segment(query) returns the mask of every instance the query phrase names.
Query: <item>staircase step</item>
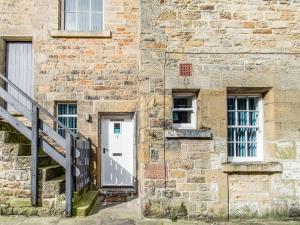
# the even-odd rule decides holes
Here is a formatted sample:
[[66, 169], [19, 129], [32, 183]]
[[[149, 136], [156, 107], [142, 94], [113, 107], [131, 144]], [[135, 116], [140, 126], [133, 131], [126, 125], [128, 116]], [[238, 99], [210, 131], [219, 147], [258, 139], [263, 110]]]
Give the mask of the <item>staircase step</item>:
[[89, 192], [85, 193], [81, 199], [81, 200], [74, 204], [73, 211], [74, 216], [78, 216], [83, 217], [88, 215], [93, 207], [98, 197], [98, 191], [87, 191]]
[[19, 143], [30, 144], [30, 140], [28, 140], [25, 136], [20, 133], [13, 132], [7, 131], [0, 131], [0, 141], [4, 143]]
[[[14, 169], [30, 169], [31, 167], [31, 163], [32, 157], [30, 156], [17, 156], [16, 158], [15, 156], [14, 165], [13, 163]], [[39, 156], [39, 166], [42, 167], [54, 165], [58, 165], [56, 163], [51, 157], [47, 156]]]
[[52, 166], [40, 167], [39, 170], [39, 175], [41, 179], [42, 177], [42, 182], [48, 181], [61, 176], [65, 173], [64, 168], [59, 165], [50, 165]]
[[42, 194], [43, 198], [52, 198], [56, 197], [61, 194], [65, 193], [65, 175], [61, 175], [63, 176], [60, 176], [50, 180], [44, 182], [43, 185]]

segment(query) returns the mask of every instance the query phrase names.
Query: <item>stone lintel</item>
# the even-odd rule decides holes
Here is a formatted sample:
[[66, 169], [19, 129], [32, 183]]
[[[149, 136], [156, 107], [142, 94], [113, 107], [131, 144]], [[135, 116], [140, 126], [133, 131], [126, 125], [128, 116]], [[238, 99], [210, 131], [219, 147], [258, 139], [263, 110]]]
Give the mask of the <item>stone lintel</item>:
[[212, 133], [210, 129], [173, 129], [171, 130], [166, 130], [165, 135], [166, 138], [169, 139], [211, 139], [212, 137]]
[[268, 174], [277, 173], [281, 173], [283, 169], [282, 168], [282, 164], [278, 162], [254, 162], [252, 163], [223, 163], [222, 166], [222, 171], [226, 173], [264, 173]]
[[110, 30], [101, 32], [77, 32], [60, 30], [50, 31], [50, 36], [54, 38], [111, 38], [111, 32]]

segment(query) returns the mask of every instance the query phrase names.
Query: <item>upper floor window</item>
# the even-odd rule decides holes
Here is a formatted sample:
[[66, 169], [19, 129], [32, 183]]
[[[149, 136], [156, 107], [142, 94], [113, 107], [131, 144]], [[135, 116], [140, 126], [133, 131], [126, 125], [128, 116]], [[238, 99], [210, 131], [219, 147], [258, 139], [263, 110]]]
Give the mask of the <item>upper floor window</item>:
[[229, 96], [227, 101], [228, 109], [228, 155], [229, 161], [233, 162], [250, 161], [261, 161], [263, 154], [263, 113], [262, 100], [261, 96], [243, 96], [236, 95], [234, 96]]
[[63, 0], [63, 22], [64, 30], [70, 31], [87, 32], [92, 32], [103, 31], [103, 0]]
[[196, 94], [194, 93], [174, 93], [173, 96], [173, 127], [177, 129], [196, 129], [196, 108], [197, 110], [196, 103]]
[[[75, 133], [77, 132], [77, 104], [75, 103], [58, 103], [57, 106], [57, 117], [60, 122], [61, 122], [68, 128]], [[65, 137], [66, 133], [65, 129], [58, 125], [57, 128], [58, 133], [62, 136]]]

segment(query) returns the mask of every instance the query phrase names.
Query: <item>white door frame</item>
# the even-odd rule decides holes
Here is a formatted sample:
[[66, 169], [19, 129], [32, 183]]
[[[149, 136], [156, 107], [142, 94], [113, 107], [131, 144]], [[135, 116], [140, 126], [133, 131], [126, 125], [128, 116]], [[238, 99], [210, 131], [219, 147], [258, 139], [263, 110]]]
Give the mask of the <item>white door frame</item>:
[[[101, 189], [112, 188], [116, 189], [133, 188], [136, 192], [138, 183], [137, 180], [137, 113], [135, 112], [130, 112], [126, 113], [122, 112], [111, 112], [113, 113], [105, 112], [99, 112], [98, 115], [98, 152], [97, 157], [98, 155], [97, 171], [98, 173], [97, 178], [98, 182], [98, 187]], [[102, 175], [102, 154], [101, 135], [102, 125], [101, 120], [102, 122], [102, 117], [107, 117], [124, 116], [128, 116], [130, 115], [133, 121], [134, 130], [133, 141], [133, 164], [134, 162], [133, 168], [133, 172], [134, 182], [133, 187], [123, 187], [117, 186], [111, 187], [103, 186], [101, 177]]]

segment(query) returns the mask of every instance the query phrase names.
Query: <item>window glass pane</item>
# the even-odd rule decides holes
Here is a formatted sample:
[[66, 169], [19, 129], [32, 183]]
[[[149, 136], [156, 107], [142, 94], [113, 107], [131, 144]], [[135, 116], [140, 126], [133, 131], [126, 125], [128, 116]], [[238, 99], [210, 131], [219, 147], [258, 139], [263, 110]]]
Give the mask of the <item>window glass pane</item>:
[[256, 97], [254, 98], [249, 98], [249, 110], [258, 110], [258, 98]]
[[77, 128], [76, 127], [76, 118], [74, 117], [69, 117], [68, 122], [68, 128], [73, 129]]
[[257, 129], [255, 128], [249, 128], [247, 129], [248, 133], [248, 142], [256, 142], [256, 137]]
[[238, 128], [236, 134], [236, 140], [239, 142], [245, 142], [246, 140], [246, 130], [248, 129], [244, 128]]
[[238, 125], [247, 125], [247, 111], [240, 111], [242, 112], [238, 112]]
[[228, 98], [228, 104], [227, 102], [228, 106], [228, 110], [235, 110], [235, 98]]
[[228, 155], [229, 157], [233, 157], [234, 155], [234, 143], [228, 143]]
[[[67, 117], [58, 117], [58, 120], [63, 123], [63, 124], [67, 126]], [[60, 125], [59, 128], [61, 128]]]
[[67, 105], [63, 104], [59, 104], [58, 107], [58, 115], [63, 115], [67, 114]]
[[237, 157], [245, 157], [246, 155], [246, 143], [242, 142], [238, 142], [240, 143], [237, 143], [236, 154]]
[[103, 29], [103, 23], [102, 18], [103, 18], [101, 13], [92, 13], [91, 16], [91, 31], [102, 31]]
[[76, 115], [77, 113], [77, 105], [75, 104], [69, 104], [68, 110], [70, 115]]
[[175, 97], [173, 101], [174, 108], [192, 108], [192, 97]]
[[246, 98], [242, 97], [239, 97], [237, 100], [237, 104], [238, 110], [246, 110], [247, 108], [247, 98], [245, 97]]
[[103, 12], [103, 0], [91, 0], [92, 4], [92, 11]]
[[257, 147], [256, 143], [248, 143], [248, 156], [251, 157], [255, 157], [256, 155], [256, 151]]
[[236, 112], [228, 112], [228, 125], [236, 125]]
[[191, 112], [185, 111], [180, 111], [176, 112], [173, 112], [173, 123], [191, 123]]
[[90, 11], [90, 0], [77, 0], [78, 2], [78, 6], [77, 10], [78, 12], [83, 11]]
[[77, 16], [77, 30], [80, 31], [89, 31], [89, 13], [78, 13]]
[[76, 30], [76, 13], [65, 13], [65, 30], [74, 31]]
[[228, 140], [229, 142], [234, 141], [234, 132], [235, 128], [228, 128]]
[[78, 1], [74, 0], [65, 0], [65, 12], [76, 11], [76, 2]]
[[257, 121], [258, 117], [258, 112], [249, 112], [249, 125], [255, 126], [256, 124], [257, 126], [258, 119]]

